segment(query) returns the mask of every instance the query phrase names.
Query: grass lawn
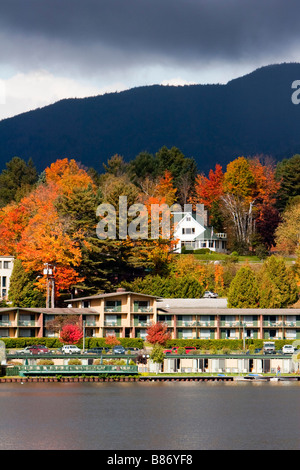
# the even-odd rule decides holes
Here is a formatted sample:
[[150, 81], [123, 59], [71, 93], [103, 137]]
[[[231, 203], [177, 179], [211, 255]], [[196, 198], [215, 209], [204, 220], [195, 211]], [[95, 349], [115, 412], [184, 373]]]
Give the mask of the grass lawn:
[[[201, 254], [194, 254], [195, 259], [199, 260], [200, 261], [224, 261], [230, 259], [230, 255], [220, 253], [212, 252], [211, 253]], [[264, 260], [263, 260], [258, 257], [254, 255], [240, 255], [236, 257], [238, 259], [237, 263], [243, 263], [247, 262], [252, 263], [263, 263]], [[294, 258], [286, 257], [284, 258], [287, 264], [291, 264], [296, 259]], [[186, 255], [182, 255], [180, 256], [184, 256]]]

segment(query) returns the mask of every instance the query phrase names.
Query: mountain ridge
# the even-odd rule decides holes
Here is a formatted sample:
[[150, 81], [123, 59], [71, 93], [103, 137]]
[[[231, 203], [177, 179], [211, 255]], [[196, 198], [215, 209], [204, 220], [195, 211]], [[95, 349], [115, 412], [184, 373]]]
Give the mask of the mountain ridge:
[[300, 120], [300, 107], [292, 103], [292, 82], [300, 78], [300, 63], [285, 63], [266, 66], [223, 84], [172, 86], [152, 85], [133, 88], [121, 92], [109, 93], [92, 97], [63, 99], [47, 106], [23, 113], [0, 121], [0, 167], [4, 168], [6, 162], [16, 155], [26, 160], [32, 158], [39, 172], [59, 158], [74, 158], [86, 166], [102, 171], [102, 165], [115, 153], [122, 155], [127, 162], [143, 151], [155, 153], [163, 146], [179, 148], [185, 156], [194, 158], [200, 171], [207, 172], [218, 163], [224, 166], [238, 156], [261, 154], [272, 156], [276, 161], [300, 152], [300, 141], [299, 124]]

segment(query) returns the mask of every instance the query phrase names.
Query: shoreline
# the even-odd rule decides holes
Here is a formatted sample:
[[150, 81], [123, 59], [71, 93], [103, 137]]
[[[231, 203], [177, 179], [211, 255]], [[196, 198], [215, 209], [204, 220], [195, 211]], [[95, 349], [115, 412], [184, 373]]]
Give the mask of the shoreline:
[[168, 376], [160, 375], [155, 375], [151, 376], [127, 377], [108, 377], [88, 376], [76, 377], [72, 376], [46, 377], [39, 376], [23, 377], [17, 376], [13, 377], [0, 377], [0, 383], [70, 383], [97, 382], [238, 382], [242, 381], [249, 382], [254, 382], [261, 381], [259, 382], [280, 381], [300, 381], [300, 376], [281, 376], [277, 378], [276, 376], [225, 376], [221, 375], [211, 376], [178, 376], [172, 375]]

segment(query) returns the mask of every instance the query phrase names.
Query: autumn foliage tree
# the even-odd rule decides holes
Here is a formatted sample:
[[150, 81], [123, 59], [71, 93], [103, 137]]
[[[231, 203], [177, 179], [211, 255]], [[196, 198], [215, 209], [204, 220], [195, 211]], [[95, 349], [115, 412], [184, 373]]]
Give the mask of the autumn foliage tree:
[[215, 170], [216, 171], [210, 170], [207, 178], [204, 174], [197, 175], [195, 182], [195, 195], [191, 198], [191, 202], [204, 204], [208, 209], [211, 209], [214, 203], [219, 201], [221, 196], [223, 193], [223, 182], [224, 176], [221, 165], [217, 164], [216, 163]]
[[105, 343], [108, 347], [112, 348], [117, 345], [119, 345], [121, 344], [117, 337], [114, 335], [108, 335], [105, 339]]
[[[84, 232], [80, 229], [70, 234], [70, 223], [67, 217], [62, 216], [58, 211], [57, 202], [62, 196], [71, 198], [76, 188], [95, 188], [91, 177], [73, 160], [64, 159], [58, 160], [45, 170], [45, 178], [27, 195], [21, 199], [19, 203], [13, 203], [0, 210], [0, 251], [2, 255], [8, 254], [13, 255], [21, 261], [25, 271], [35, 272], [39, 276], [43, 271], [44, 263], [52, 264], [56, 268], [54, 273], [56, 290], [56, 296], [63, 290], [67, 290], [82, 279], [77, 270], [82, 260], [82, 254], [80, 242], [84, 237]], [[38, 282], [42, 291], [46, 289], [46, 279], [41, 277]]]
[[159, 344], [160, 346], [164, 346], [169, 339], [171, 338], [171, 334], [168, 330], [168, 328], [167, 324], [161, 322], [157, 322], [150, 326], [147, 330], [147, 335], [146, 337], [147, 341], [154, 345]]
[[[244, 249], [248, 249], [251, 244], [251, 240], [256, 231], [255, 221], [259, 221], [260, 231], [262, 235], [266, 226], [262, 223], [266, 213], [270, 213], [271, 207], [274, 212], [275, 197], [280, 185], [275, 176], [275, 169], [271, 162], [263, 162], [257, 157], [251, 158], [239, 157], [229, 163], [224, 174], [220, 165], [216, 165], [215, 171], [210, 171], [209, 176], [199, 175], [196, 180], [195, 189], [195, 196], [192, 201], [202, 203], [213, 212], [217, 206], [223, 216], [225, 227], [232, 237], [237, 247]], [[262, 238], [272, 243], [272, 238], [269, 234]], [[275, 213], [272, 221], [275, 221], [273, 231], [276, 227]]]
[[63, 343], [68, 344], [76, 344], [83, 338], [83, 334], [82, 330], [78, 325], [72, 324], [68, 324], [64, 326], [63, 327], [60, 333], [60, 339]]

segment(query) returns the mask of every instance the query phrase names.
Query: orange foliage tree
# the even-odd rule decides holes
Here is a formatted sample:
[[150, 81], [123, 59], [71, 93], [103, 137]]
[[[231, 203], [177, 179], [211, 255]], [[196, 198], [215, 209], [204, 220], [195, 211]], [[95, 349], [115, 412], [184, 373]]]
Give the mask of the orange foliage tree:
[[[56, 162], [45, 170], [46, 182], [38, 185], [29, 195], [25, 197], [17, 204], [12, 204], [0, 210], [0, 251], [2, 255], [9, 254], [14, 255], [22, 261], [25, 270], [42, 273], [44, 263], [52, 264], [56, 267], [54, 276], [57, 296], [61, 290], [67, 289], [83, 279], [76, 273], [76, 268], [80, 265], [82, 257], [79, 242], [84, 235], [78, 231], [70, 236], [68, 228], [68, 220], [59, 215], [56, 204], [61, 195], [72, 197], [73, 191], [77, 188], [86, 188], [94, 186], [93, 181], [85, 171], [80, 168], [74, 160], [63, 159]], [[46, 282], [43, 278], [39, 280], [39, 287], [44, 291]]]
[[223, 180], [224, 176], [222, 168], [219, 164], [216, 164], [215, 171], [211, 170], [209, 172], [209, 176], [207, 177], [202, 174], [197, 175], [195, 183], [195, 195], [191, 198], [191, 202], [195, 204], [198, 203], [202, 203], [209, 209], [211, 208], [213, 203], [219, 201], [220, 197], [223, 193]]
[[80, 168], [74, 159], [69, 160], [67, 158], [58, 160], [50, 165], [50, 167], [45, 169], [46, 179], [47, 183], [54, 183], [59, 189], [59, 190], [65, 194], [71, 194], [75, 188], [86, 188], [90, 185], [94, 186], [93, 180], [91, 178], [84, 169]]
[[169, 339], [171, 338], [171, 334], [168, 330], [168, 326], [164, 323], [162, 322], [158, 322], [153, 324], [147, 329], [147, 333], [146, 340], [152, 344], [158, 344], [162, 346], [164, 346]]
[[122, 344], [120, 342], [115, 335], [108, 335], [105, 340], [105, 344], [109, 347], [112, 348], [117, 345], [118, 345]]
[[150, 194], [140, 193], [139, 201], [145, 206], [148, 229], [148, 235], [147, 239], [131, 241], [134, 252], [143, 265], [149, 267], [153, 273], [162, 274], [168, 272], [172, 254], [177, 241], [173, 239], [173, 232], [170, 207], [175, 203], [177, 190], [173, 184], [173, 178], [171, 172], [166, 170], [163, 177], [159, 178], [157, 182], [154, 186]]
[[23, 232], [27, 225], [30, 215], [27, 207], [22, 203], [18, 204], [14, 203], [5, 207], [0, 210], [0, 251], [1, 255], [6, 256], [16, 256], [16, 245], [20, 240], [22, 236]]
[[195, 195], [191, 202], [196, 203], [203, 203], [209, 210], [217, 202], [225, 219], [228, 227], [232, 227], [234, 231], [234, 236], [238, 243], [242, 245], [249, 245], [255, 230], [255, 226], [254, 221], [263, 218], [267, 207], [272, 207], [275, 201], [275, 197], [280, 185], [276, 180], [274, 166], [269, 162], [262, 163], [261, 159], [257, 157], [251, 158], [239, 157], [229, 163], [224, 174], [220, 165], [216, 165], [215, 171], [210, 170], [208, 178], [203, 175], [198, 175], [195, 186]]

